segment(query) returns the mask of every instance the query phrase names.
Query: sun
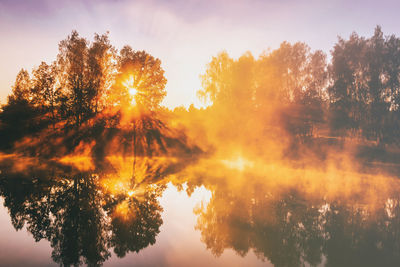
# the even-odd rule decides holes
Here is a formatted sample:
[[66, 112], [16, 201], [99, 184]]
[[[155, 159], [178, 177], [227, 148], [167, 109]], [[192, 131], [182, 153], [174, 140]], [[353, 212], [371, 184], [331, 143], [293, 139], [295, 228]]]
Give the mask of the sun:
[[135, 104], [135, 96], [137, 95], [138, 91], [136, 87], [135, 86], [135, 80], [133, 76], [134, 75], [130, 75], [123, 83], [122, 81], [123, 86], [125, 86], [128, 90], [128, 92], [132, 98], [132, 104]]
[[131, 96], [134, 97], [137, 93], [137, 89], [133, 87], [128, 89], [130, 90], [128, 91]]

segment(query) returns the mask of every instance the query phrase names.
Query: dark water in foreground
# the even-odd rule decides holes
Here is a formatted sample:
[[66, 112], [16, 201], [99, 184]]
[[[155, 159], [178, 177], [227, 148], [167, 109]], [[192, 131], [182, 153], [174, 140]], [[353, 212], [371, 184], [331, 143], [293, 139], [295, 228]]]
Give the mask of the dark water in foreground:
[[201, 160], [194, 163], [187, 159], [140, 159], [133, 174], [131, 160], [112, 158], [108, 164], [94, 170], [82, 168], [82, 164], [70, 164], [13, 158], [2, 162], [0, 178], [1, 207], [0, 212], [0, 266], [56, 266], [60, 265], [151, 266], [400, 266], [400, 226], [399, 183], [397, 178], [380, 175], [361, 174], [347, 169], [326, 168], [322, 169], [296, 169], [277, 163], [266, 164], [242, 158]]

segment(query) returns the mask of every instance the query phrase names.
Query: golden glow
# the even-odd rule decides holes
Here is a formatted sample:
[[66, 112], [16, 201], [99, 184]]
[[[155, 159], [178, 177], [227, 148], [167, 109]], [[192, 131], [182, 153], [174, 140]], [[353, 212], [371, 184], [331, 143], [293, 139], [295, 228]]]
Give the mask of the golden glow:
[[89, 143], [89, 144], [82, 142], [74, 149], [74, 152], [59, 159], [59, 162], [64, 164], [71, 165], [77, 168], [82, 171], [86, 171], [93, 170], [94, 168], [93, 159], [91, 156], [91, 150], [93, 147], [95, 143], [93, 142]]
[[117, 205], [115, 210], [113, 214], [113, 216], [117, 217], [125, 221], [129, 220], [130, 219], [135, 215], [132, 209], [130, 209], [128, 202], [125, 200]]
[[133, 98], [137, 93], [137, 89], [135, 88], [129, 88], [129, 93]]
[[92, 170], [94, 169], [94, 165], [91, 157], [85, 156], [74, 155], [72, 156], [65, 156], [60, 159], [59, 158], [59, 162], [64, 164], [71, 165], [75, 167], [81, 171], [87, 171]]
[[134, 78], [132, 75], [130, 76], [124, 81], [121, 83], [127, 88], [134, 88]]
[[127, 192], [127, 194], [130, 198], [131, 197], [134, 195], [134, 191], [132, 190], [131, 190]]
[[253, 162], [241, 156], [238, 156], [238, 157], [226, 160], [222, 160], [222, 163], [227, 167], [231, 169], [235, 169], [241, 171], [245, 170], [245, 168], [250, 168], [253, 166]]
[[267, 162], [263, 159], [240, 157], [229, 160], [204, 159], [193, 165], [186, 168], [181, 176], [183, 180], [179, 181], [190, 183], [192, 178], [205, 177], [202, 181], [205, 188], [212, 191], [219, 187], [223, 186], [230, 190], [245, 193], [240, 190], [251, 185], [257, 185], [257, 187], [267, 188], [278, 195], [283, 192], [289, 192], [294, 189], [301, 193], [305, 197], [312, 199], [316, 198], [328, 200], [342, 199], [344, 201], [354, 201], [365, 204], [372, 210], [376, 209], [379, 198], [384, 198], [394, 194], [400, 190], [400, 183], [398, 179], [387, 174], [374, 174], [360, 173], [349, 159], [344, 159], [340, 168], [337, 167], [338, 162], [334, 160], [327, 162], [324, 168], [307, 166], [306, 168], [299, 168], [289, 165], [282, 161]]
[[128, 90], [129, 93], [132, 98], [131, 102], [133, 106], [136, 103], [135, 98], [138, 92], [137, 87], [137, 83], [136, 85], [134, 77], [135, 76], [131, 75], [123, 82], [122, 81], [123, 86], [125, 86]]
[[128, 178], [124, 179], [123, 177], [116, 175], [117, 176], [105, 177], [102, 179], [101, 184], [104, 190], [114, 195], [125, 194], [125, 193], [129, 187], [129, 180]]

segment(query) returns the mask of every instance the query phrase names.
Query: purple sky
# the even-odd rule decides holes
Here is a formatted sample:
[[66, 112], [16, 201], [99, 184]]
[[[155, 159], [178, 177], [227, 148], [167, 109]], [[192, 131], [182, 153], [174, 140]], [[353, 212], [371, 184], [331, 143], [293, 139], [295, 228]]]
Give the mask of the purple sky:
[[250, 50], [256, 57], [264, 50], [277, 48], [281, 42], [286, 40], [291, 42], [302, 41], [310, 45], [312, 49], [321, 49], [328, 53], [336, 41], [339, 35], [347, 38], [351, 32], [355, 31], [361, 35], [371, 36], [377, 24], [381, 25], [385, 34], [393, 34], [400, 35], [400, 21], [398, 13], [400, 9], [400, 2], [396, 1], [342, 0], [332, 1], [314, 0], [308, 1], [296, 0], [218, 0], [214, 1], [198, 0], [175, 0], [165, 1], [157, 0], [137, 1], [115, 0], [94, 0], [86, 1], [64, 0], [59, 1], [47, 0], [24, 1], [20, 0], [0, 0], [0, 101], [4, 103], [14, 81], [16, 75], [20, 68], [31, 69], [42, 61], [52, 62], [56, 57], [59, 41], [65, 38], [74, 28], [83, 36], [92, 39], [94, 32], [103, 33], [109, 30], [112, 43], [119, 49], [126, 43], [139, 50], [146, 50], [162, 60], [168, 81], [167, 88], [168, 93], [164, 103], [171, 107], [181, 105], [200, 104], [195, 92], [201, 87], [199, 76], [204, 71], [206, 63], [220, 51], [225, 50], [234, 58]]

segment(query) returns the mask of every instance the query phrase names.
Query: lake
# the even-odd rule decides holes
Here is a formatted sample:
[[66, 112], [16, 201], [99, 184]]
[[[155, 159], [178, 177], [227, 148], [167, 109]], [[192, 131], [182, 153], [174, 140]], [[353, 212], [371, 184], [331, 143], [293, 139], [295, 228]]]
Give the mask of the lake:
[[400, 183], [396, 177], [381, 170], [363, 172], [348, 165], [328, 164], [317, 167], [303, 167], [281, 162], [266, 162], [260, 159], [237, 156], [229, 158], [204, 157], [200, 159], [155, 157], [137, 159], [134, 166], [132, 158], [110, 157], [101, 164], [93, 164], [88, 158], [40, 159], [8, 155], [1, 158], [0, 191], [1, 195], [0, 222], [1, 226], [0, 255], [1, 266], [56, 266], [60, 265], [121, 266], [399, 266], [400, 262]]

